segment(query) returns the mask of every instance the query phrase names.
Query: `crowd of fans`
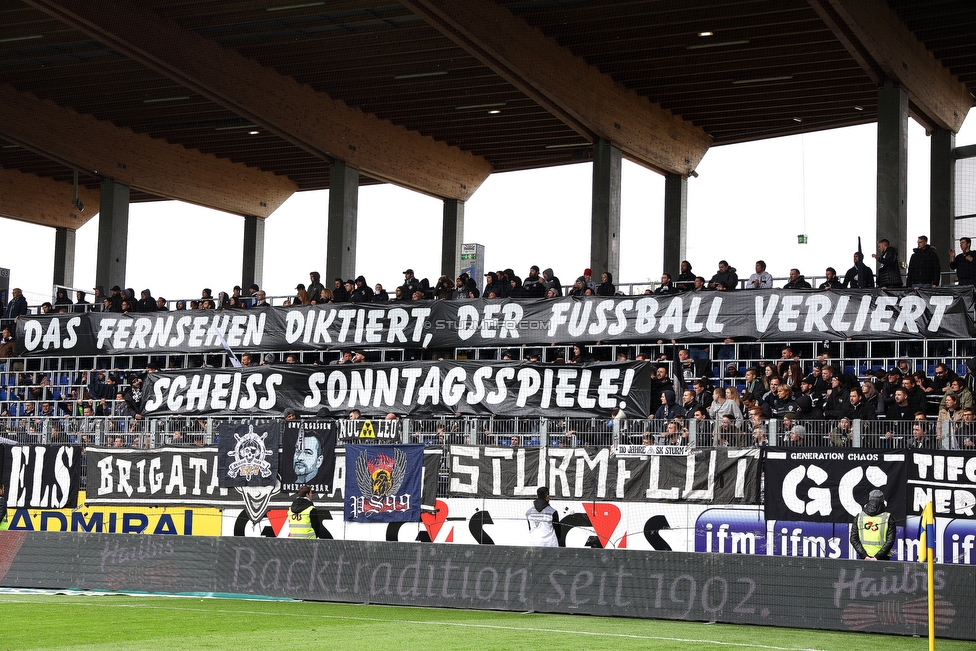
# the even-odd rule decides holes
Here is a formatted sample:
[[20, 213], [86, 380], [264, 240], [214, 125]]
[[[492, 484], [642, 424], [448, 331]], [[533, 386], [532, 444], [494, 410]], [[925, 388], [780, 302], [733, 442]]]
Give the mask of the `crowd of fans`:
[[[309, 282], [296, 284], [294, 295], [282, 302], [284, 306], [350, 302], [357, 303], [421, 300], [458, 300], [474, 298], [537, 298], [586, 295], [607, 296], [620, 295], [610, 272], [602, 272], [598, 282], [588, 267], [569, 288], [564, 286], [550, 267], [542, 271], [534, 264], [525, 278], [520, 278], [512, 268], [486, 273], [482, 289], [477, 280], [464, 273], [454, 279], [442, 274], [432, 286], [426, 278], [419, 279], [412, 268], [405, 269], [403, 282], [390, 293], [380, 284], [371, 287], [362, 274], [354, 279], [334, 278], [331, 287], [326, 287], [317, 271], [309, 272]], [[898, 251], [885, 239], [879, 240], [877, 253], [872, 255], [878, 263], [877, 274], [865, 264], [861, 251], [853, 253], [853, 264], [841, 278], [834, 267], [827, 267], [818, 289], [861, 288], [934, 287], [941, 283], [941, 265], [937, 251], [921, 235], [907, 265], [907, 273], [903, 281]], [[153, 297], [150, 289], [143, 289], [137, 298], [134, 290], [115, 285], [106, 294], [102, 286], [96, 287], [90, 301], [87, 292], [77, 291], [73, 300], [66, 289], [59, 289], [54, 301], [40, 304], [40, 313], [101, 311], [123, 313], [168, 310], [171, 303], [164, 297]], [[662, 275], [660, 285], [644, 293], [664, 294], [682, 291], [731, 291], [741, 288], [764, 289], [773, 287], [773, 278], [762, 259], [755, 262], [755, 272], [746, 279], [740, 279], [737, 269], [724, 260], [719, 261], [717, 271], [707, 279], [694, 273], [691, 262], [684, 260], [676, 277], [667, 271]], [[222, 291], [215, 296], [209, 288], [203, 288], [200, 298], [174, 301], [175, 310], [244, 308], [269, 305], [265, 290], [253, 283], [246, 290], [236, 285], [230, 294]], [[950, 268], [956, 273], [958, 284], [976, 284], [976, 253], [972, 252], [970, 237], [959, 239], [960, 251], [949, 250]], [[29, 313], [29, 307], [20, 289], [15, 287], [3, 312], [5, 322]], [[784, 289], [813, 289], [798, 268], [789, 269]]]
[[[784, 442], [797, 445], [809, 443], [806, 433], [817, 422], [828, 423], [831, 431], [817, 435], [835, 445], [849, 445], [852, 421], [918, 421], [910, 435], [900, 435], [891, 427], [878, 437], [920, 447], [941, 446], [943, 429], [929, 426], [934, 422], [955, 423], [950, 447], [971, 448], [976, 444], [969, 429], [974, 419], [976, 383], [972, 363], [963, 378], [945, 364], [935, 365], [935, 378], [903, 365], [857, 377], [820, 356], [810, 369], [787, 346], [781, 359], [740, 370], [733, 364], [725, 376], [730, 386], [715, 386], [702, 359], [693, 359], [694, 350], [680, 349], [673, 360], [641, 354], [636, 358], [659, 362], [654, 381], [656, 431], [646, 430], [643, 442], [680, 443], [688, 437], [687, 418], [712, 423], [715, 445], [764, 445], [770, 419], [783, 424]], [[532, 266], [523, 280], [511, 268], [486, 273], [483, 291], [466, 272], [454, 279], [442, 275], [433, 286], [406, 268], [403, 283], [390, 295], [380, 284], [370, 287], [363, 275], [353, 279], [334, 278], [331, 287], [325, 287], [318, 272], [310, 272], [308, 284], [299, 283], [286, 305], [510, 297], [605, 296], [620, 295], [609, 272], [602, 273], [598, 283], [588, 268], [567, 289], [551, 269]], [[82, 420], [72, 426], [82, 433], [99, 419], [117, 419], [111, 427], [130, 432], [139, 427], [138, 405], [144, 373], [92, 371], [54, 387], [48, 374], [18, 373], [16, 382], [0, 387], [0, 417], [18, 425], [14, 434], [30, 439], [48, 418], [65, 417]], [[53, 303], [42, 303], [40, 313], [102, 311], [121, 313], [169, 310], [170, 302], [145, 288], [137, 299], [133, 290], [114, 285], [107, 294], [98, 286], [89, 302], [86, 292], [77, 291], [73, 301], [65, 289], [59, 289]], [[772, 288], [773, 279], [762, 260], [756, 261], [755, 272], [742, 284], [736, 269], [723, 260], [709, 280], [695, 274], [689, 261], [683, 261], [676, 279], [666, 272], [654, 293]], [[878, 264], [877, 279], [858, 251], [842, 280], [833, 267], [827, 267], [819, 290], [903, 286], [898, 251], [883, 238], [874, 257]], [[230, 294], [203, 289], [199, 299], [175, 301], [175, 310], [251, 308], [269, 305], [265, 291], [254, 283], [246, 290], [236, 285]], [[938, 286], [942, 271], [937, 254], [922, 235], [910, 259], [904, 284], [913, 287]], [[960, 238], [960, 252], [948, 251], [960, 284], [976, 284], [976, 255], [970, 250], [971, 240]], [[19, 288], [14, 288], [2, 315], [9, 320], [28, 313], [28, 304]], [[7, 321], [0, 337], [0, 372], [15, 352], [11, 323]], [[552, 363], [580, 363], [594, 360], [577, 344], [568, 358], [551, 358]], [[813, 289], [802, 273], [793, 268], [784, 289]], [[344, 351], [334, 364], [366, 363], [363, 352]], [[278, 359], [245, 353], [240, 359], [243, 366], [272, 363]], [[297, 354], [286, 355], [285, 363], [299, 362]], [[501, 359], [514, 359], [517, 353], [505, 351]], [[528, 360], [545, 361], [536, 353]]]
[[810, 369], [788, 345], [779, 360], [752, 365], [741, 372], [730, 367], [727, 386], [718, 386], [702, 372], [702, 361], [693, 359], [687, 349], [679, 350], [673, 365], [658, 365], [653, 388], [653, 404], [661, 404], [644, 429], [643, 443], [686, 444], [689, 434], [686, 419], [698, 420], [698, 431], [710, 434], [714, 445], [767, 445], [770, 421], [780, 422], [783, 445], [853, 445], [853, 423], [858, 420], [864, 428], [865, 438], [873, 437], [872, 446], [965, 449], [976, 449], [976, 356], [968, 361], [962, 377], [945, 363], [934, 364], [934, 378], [921, 369], [912, 369], [907, 359], [888, 369], [867, 370], [862, 379], [844, 370], [826, 353], [819, 355]]

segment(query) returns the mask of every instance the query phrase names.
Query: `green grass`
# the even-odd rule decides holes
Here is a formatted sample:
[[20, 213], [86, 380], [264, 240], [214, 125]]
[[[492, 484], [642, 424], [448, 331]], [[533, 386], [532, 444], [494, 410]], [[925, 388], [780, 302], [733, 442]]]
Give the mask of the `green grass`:
[[[721, 651], [726, 649], [850, 651], [854, 649], [881, 648], [890, 651], [927, 649], [927, 639], [808, 630], [579, 616], [335, 604], [330, 603], [126, 596], [74, 596], [31, 594], [0, 594], [3, 623], [0, 649], [140, 650], [223, 649], [293, 651], [301, 649], [478, 650], [493, 649], [599, 649], [656, 651]], [[937, 640], [939, 651], [973, 651], [972, 642]]]

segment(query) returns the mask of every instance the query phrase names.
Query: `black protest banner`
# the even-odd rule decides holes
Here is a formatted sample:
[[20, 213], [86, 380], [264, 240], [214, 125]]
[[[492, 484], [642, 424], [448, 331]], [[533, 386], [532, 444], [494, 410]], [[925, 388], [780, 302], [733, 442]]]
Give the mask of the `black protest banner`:
[[911, 451], [907, 474], [908, 494], [907, 512], [912, 515], [919, 515], [929, 501], [933, 502], [934, 515], [965, 519], [976, 519], [976, 456], [972, 452], [932, 450], [932, 451]]
[[698, 502], [726, 504], [755, 504], [758, 500], [758, 449], [735, 449], [723, 448], [690, 450], [687, 456], [622, 457], [613, 455], [611, 448], [531, 448], [451, 446], [450, 497], [510, 498], [517, 499], [535, 498], [538, 486], [548, 486], [554, 499]]
[[219, 454], [218, 459], [218, 479], [220, 487], [253, 486], [274, 486], [278, 473], [278, 452], [280, 441], [278, 421], [255, 425], [254, 421], [248, 422], [225, 422], [218, 425]]
[[356, 408], [367, 414], [438, 415], [572, 416], [592, 415], [606, 417], [620, 407], [627, 415], [646, 417], [658, 407], [651, 404], [652, 366], [647, 362], [603, 363], [580, 365], [559, 365], [501, 362], [463, 362], [447, 360], [432, 362], [333, 365], [325, 367], [293, 364], [236, 369], [193, 369], [150, 374], [143, 388], [141, 411], [144, 416], [256, 413], [277, 414], [288, 408], [310, 415], [325, 407], [336, 413]]
[[0, 445], [0, 482], [4, 487], [8, 508], [52, 509], [76, 508], [83, 461], [82, 446], [68, 445]]
[[101, 313], [20, 317], [17, 324], [17, 351], [24, 355], [88, 355], [221, 352], [223, 339], [232, 349], [269, 351], [368, 348], [450, 348], [470, 346], [547, 345], [553, 343], [627, 343], [673, 339], [683, 341], [720, 341], [728, 338], [773, 341], [916, 338], [966, 338], [974, 336], [972, 292], [963, 287], [907, 290], [758, 290], [723, 292], [697, 292], [663, 296], [615, 297], [564, 297], [556, 299], [503, 299], [372, 304], [332, 304], [301, 307], [131, 314]]
[[283, 421], [281, 462], [280, 466], [282, 489], [288, 492], [296, 492], [301, 485], [306, 484], [317, 494], [332, 493], [335, 488], [335, 466], [338, 423], [333, 420], [309, 419]]
[[905, 522], [907, 451], [861, 450], [839, 450], [835, 448], [797, 448], [767, 447], [763, 466], [765, 495], [764, 511], [766, 520], [787, 520], [817, 522], [850, 523], [867, 501], [870, 491], [877, 489], [884, 493], [888, 510], [899, 524]]
[[[87, 481], [86, 504], [130, 506], [208, 506], [220, 508], [245, 508], [256, 522], [268, 509], [287, 509], [296, 497], [280, 480], [273, 486], [249, 486], [228, 488], [219, 486], [218, 448], [173, 448], [149, 450], [106, 448], [87, 448]], [[344, 447], [334, 447], [334, 474], [324, 488], [329, 489], [315, 494], [316, 504], [339, 511], [343, 508], [345, 458]], [[433, 507], [436, 498], [438, 474], [442, 450], [428, 447], [424, 451], [422, 504]], [[308, 432], [317, 432], [313, 425]], [[285, 429], [287, 435], [295, 430]]]

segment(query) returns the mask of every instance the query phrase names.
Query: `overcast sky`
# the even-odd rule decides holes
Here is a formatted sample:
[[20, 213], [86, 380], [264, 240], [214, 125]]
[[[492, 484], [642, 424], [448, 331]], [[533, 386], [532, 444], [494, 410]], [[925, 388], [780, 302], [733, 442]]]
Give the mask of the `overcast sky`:
[[[794, 265], [807, 275], [822, 275], [825, 266], [835, 266], [841, 274], [849, 267], [858, 236], [862, 236], [867, 254], [875, 241], [876, 127], [870, 125], [712, 148], [697, 168], [700, 177], [688, 180], [688, 257], [697, 273], [710, 278], [722, 257], [747, 277], [759, 257], [775, 277], [785, 276]], [[486, 269], [512, 268], [523, 277], [532, 264], [553, 268], [564, 283], [570, 283], [589, 265], [591, 164], [584, 163], [537, 170], [493, 174], [466, 204], [464, 241], [486, 246]], [[178, 202], [132, 204], [130, 208], [126, 286], [171, 299], [198, 297], [203, 286], [225, 292], [241, 282], [242, 218]], [[357, 273], [390, 289], [403, 281], [402, 271], [409, 266], [433, 283], [439, 275], [442, 208], [441, 201], [387, 184], [360, 188]], [[325, 272], [327, 191], [296, 193], [267, 219], [263, 286], [270, 295], [291, 294], [298, 281], [307, 283], [309, 270]], [[645, 282], [661, 276], [664, 178], [625, 160], [622, 179], [620, 282]], [[54, 229], [1, 219], [5, 242], [0, 265], [11, 270], [11, 285], [23, 288], [32, 305], [50, 296], [53, 274]], [[921, 127], [911, 121], [909, 136], [908, 241], [928, 232], [929, 140]], [[87, 289], [94, 285], [98, 222], [97, 216], [77, 231], [75, 286]], [[957, 146], [976, 144], [976, 118], [971, 113], [957, 139]], [[800, 232], [809, 236], [809, 244], [797, 244]]]

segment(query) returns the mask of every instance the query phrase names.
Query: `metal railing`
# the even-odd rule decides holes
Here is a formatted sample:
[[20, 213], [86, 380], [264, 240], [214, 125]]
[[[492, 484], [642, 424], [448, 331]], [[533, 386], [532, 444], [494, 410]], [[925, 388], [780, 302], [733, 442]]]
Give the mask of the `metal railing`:
[[[340, 443], [353, 442], [398, 443], [420, 443], [428, 445], [478, 445], [524, 447], [607, 447], [621, 444], [680, 445], [699, 447], [747, 447], [757, 445], [790, 445], [814, 447], [976, 449], [976, 421], [919, 420], [903, 421], [871, 420], [763, 420], [756, 423], [688, 419], [512, 418], [461, 417], [428, 419], [406, 418], [396, 420], [394, 437], [359, 438], [356, 434], [366, 421], [340, 421]], [[219, 423], [249, 420], [237, 416], [177, 417], [142, 419], [127, 417], [7, 416], [0, 418], [0, 436], [21, 444], [71, 444], [148, 449], [172, 445], [201, 446], [216, 444]], [[381, 430], [384, 420], [371, 421], [373, 431]], [[257, 425], [274, 419], [255, 418]]]

